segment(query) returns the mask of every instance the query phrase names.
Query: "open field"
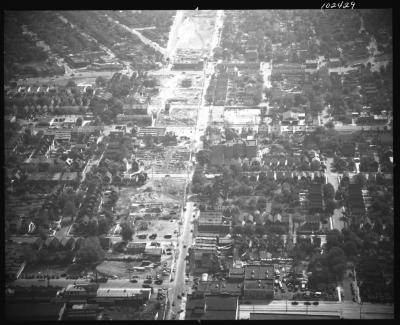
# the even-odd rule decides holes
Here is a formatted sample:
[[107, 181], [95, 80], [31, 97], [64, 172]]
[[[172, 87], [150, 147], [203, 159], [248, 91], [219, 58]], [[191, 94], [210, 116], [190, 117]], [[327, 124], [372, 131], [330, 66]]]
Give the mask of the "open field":
[[28, 78], [18, 81], [25, 84], [52, 84], [60, 86], [63, 86], [67, 84], [69, 80], [73, 80], [78, 84], [94, 84], [97, 77], [101, 76], [107, 78], [111, 78], [116, 71], [79, 71], [73, 77], [66, 75], [64, 76], [52, 77], [49, 82], [49, 77]]
[[[213, 34], [214, 30], [216, 11], [201, 11], [205, 15], [209, 15], [209, 19], [199, 16], [199, 13], [194, 13], [186, 12], [184, 20], [178, 34], [177, 48], [183, 48], [202, 49], [206, 50], [211, 44]], [[197, 14], [197, 17], [193, 16]]]

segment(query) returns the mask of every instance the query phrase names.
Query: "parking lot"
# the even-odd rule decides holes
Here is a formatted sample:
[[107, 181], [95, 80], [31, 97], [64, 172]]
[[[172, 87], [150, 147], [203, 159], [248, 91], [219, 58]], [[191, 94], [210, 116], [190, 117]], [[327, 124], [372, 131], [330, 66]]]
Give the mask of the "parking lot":
[[[177, 235], [178, 230], [179, 231], [179, 220], [160, 220], [149, 223], [149, 226], [147, 230], [137, 231], [135, 235], [134, 241], [141, 242], [146, 242], [150, 241], [159, 242], [163, 244], [163, 245], [171, 243], [176, 243]], [[155, 233], [157, 235], [153, 240], [148, 237]], [[139, 235], [146, 235], [146, 238], [140, 238]]]

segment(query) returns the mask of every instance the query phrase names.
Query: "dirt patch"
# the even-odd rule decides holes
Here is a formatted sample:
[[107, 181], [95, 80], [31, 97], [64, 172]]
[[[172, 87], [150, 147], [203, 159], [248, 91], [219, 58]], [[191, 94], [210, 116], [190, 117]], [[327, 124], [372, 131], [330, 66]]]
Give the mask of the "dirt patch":
[[130, 262], [108, 261], [104, 261], [99, 265], [98, 265], [96, 269], [101, 273], [110, 276], [115, 275], [122, 278], [127, 278], [129, 277], [129, 273], [128, 269], [130, 269], [136, 266], [140, 266], [140, 262]]

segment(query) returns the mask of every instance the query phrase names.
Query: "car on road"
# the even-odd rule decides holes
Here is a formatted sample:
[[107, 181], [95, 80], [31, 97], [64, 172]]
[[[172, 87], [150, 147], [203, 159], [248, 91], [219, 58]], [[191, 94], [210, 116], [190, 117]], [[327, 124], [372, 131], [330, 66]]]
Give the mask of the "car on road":
[[131, 279], [130, 282], [132, 283], [136, 283], [139, 281], [136, 279]]
[[169, 234], [165, 235], [164, 236], [165, 239], [169, 239], [173, 236]]
[[300, 304], [296, 301], [292, 301], [291, 305], [292, 304], [293, 305], [297, 305]]
[[184, 206], [183, 211], [186, 211], [186, 207], [185, 208]]
[[150, 238], [148, 239], [154, 239], [158, 236], [156, 235], [158, 234], [154, 233], [148, 237]]
[[143, 283], [142, 288], [153, 288], [148, 284], [144, 284]]
[[178, 295], [177, 298], [180, 299], [182, 298], [181, 295]]
[[183, 245], [183, 248], [187, 248], [187, 245]]
[[318, 301], [314, 301], [313, 304], [314, 305], [316, 306], [320, 304], [319, 303]]
[[312, 304], [310, 303], [312, 302], [306, 301], [305, 300], [304, 305], [308, 306]]
[[163, 281], [162, 279], [159, 279], [154, 282], [154, 283], [158, 285], [160, 285], [164, 282]]

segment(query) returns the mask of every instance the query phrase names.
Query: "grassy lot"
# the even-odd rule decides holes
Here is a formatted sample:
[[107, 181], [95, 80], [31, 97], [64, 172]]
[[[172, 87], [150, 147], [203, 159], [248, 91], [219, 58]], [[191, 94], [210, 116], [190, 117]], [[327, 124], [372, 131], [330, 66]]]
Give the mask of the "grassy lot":
[[49, 266], [45, 265], [34, 265], [28, 264], [25, 269], [24, 268], [23, 274], [36, 274], [40, 272], [44, 274], [55, 275], [59, 275], [59, 277], [62, 273], [66, 273], [69, 265], [53, 265]]

